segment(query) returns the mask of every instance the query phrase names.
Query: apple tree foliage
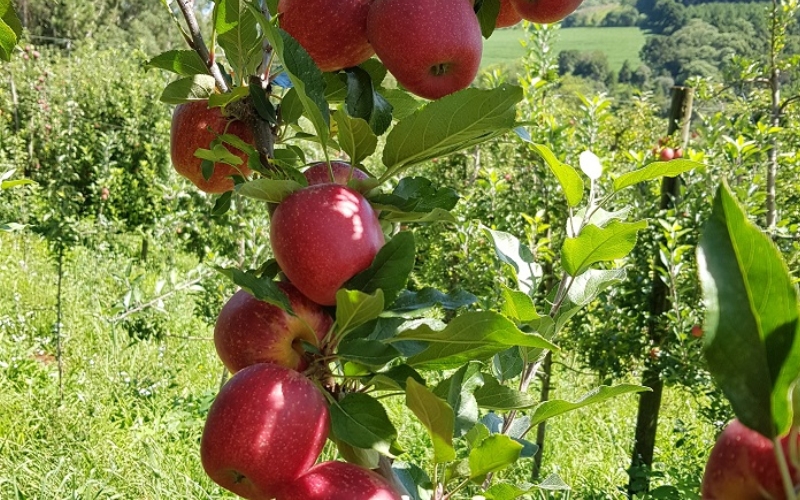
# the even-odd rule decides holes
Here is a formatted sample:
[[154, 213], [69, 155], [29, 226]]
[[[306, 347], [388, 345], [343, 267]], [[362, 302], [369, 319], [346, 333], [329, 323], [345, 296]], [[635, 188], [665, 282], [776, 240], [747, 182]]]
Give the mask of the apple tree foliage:
[[[492, 481], [493, 475], [534, 454], [536, 447], [524, 438], [533, 427], [550, 417], [643, 388], [629, 385], [600, 386], [577, 401], [537, 401], [527, 390], [548, 351], [558, 351], [558, 338], [567, 322], [604, 290], [619, 283], [628, 271], [614, 264], [631, 252], [646, 221], [629, 221], [627, 210], [610, 211], [611, 201], [623, 191], [661, 177], [684, 174], [698, 165], [686, 160], [655, 164], [606, 180], [598, 158], [589, 156], [579, 172], [526, 130], [526, 120], [536, 118], [517, 113], [525, 92], [521, 86], [500, 84], [488, 89], [467, 89], [426, 104], [392, 86], [382, 65], [375, 59], [335, 74], [320, 72], [300, 45], [269, 15], [276, 9], [236, 0], [222, 0], [215, 5], [212, 37], [225, 55], [224, 77], [230, 92], [220, 92], [219, 83], [195, 50], [172, 50], [152, 58], [147, 65], [178, 75], [162, 92], [161, 101], [172, 104], [205, 99], [231, 113], [253, 116], [277, 135], [266, 162], [258, 150], [224, 134], [219, 139], [250, 153], [248, 166], [259, 174], [254, 180], [239, 179], [235, 190], [217, 197], [215, 210], [223, 213], [245, 198], [276, 204], [306, 183], [298, 168], [319, 158], [310, 158], [309, 151], [326, 160], [339, 153], [364, 170], [372, 166], [373, 179], [352, 183], [380, 212], [389, 237], [371, 266], [351, 279], [337, 295], [334, 335], [336, 362], [328, 365], [338, 380], [331, 403], [332, 437], [346, 459], [375, 468], [380, 456], [402, 458], [402, 442], [381, 401], [386, 397], [400, 397], [427, 431], [432, 447], [428, 471], [412, 464], [396, 463], [395, 472], [415, 499], [467, 490], [498, 499], [515, 498], [537, 489], [554, 487], [551, 480], [535, 486]], [[512, 279], [503, 286], [500, 299], [489, 303], [462, 289], [442, 290], [410, 286], [417, 259], [415, 228], [433, 225], [440, 231], [459, 231], [452, 213], [460, 195], [437, 180], [409, 174], [412, 168], [502, 138], [514, 137], [547, 166], [570, 217], [552, 223], [565, 228], [566, 234], [553, 264], [561, 273], [545, 299], [538, 296], [544, 271], [531, 246], [510, 233], [479, 225], [489, 245], [483, 249]], [[249, 271], [221, 270], [237, 284], [264, 301], [279, 305], [285, 301], [272, 282], [278, 270], [270, 260]], [[226, 162], [225, 150], [215, 148], [197, 152], [208, 161]], [[487, 14], [496, 3], [486, 0], [478, 12], [485, 26]]]

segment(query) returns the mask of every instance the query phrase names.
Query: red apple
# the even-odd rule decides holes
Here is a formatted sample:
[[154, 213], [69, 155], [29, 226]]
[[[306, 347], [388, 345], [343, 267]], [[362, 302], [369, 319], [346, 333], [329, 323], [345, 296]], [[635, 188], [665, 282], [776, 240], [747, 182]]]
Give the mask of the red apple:
[[500, 8], [495, 27], [498, 28], [503, 28], [512, 26], [517, 24], [522, 21], [522, 16], [517, 12], [510, 0], [500, 0]]
[[675, 151], [675, 158], [683, 158], [684, 154], [683, 149], [681, 148], [676, 148]]
[[[737, 418], [729, 424], [718, 438], [712, 450], [706, 466], [702, 484], [702, 500], [782, 500], [786, 499], [772, 441], [745, 426]], [[800, 471], [790, 466], [793, 484], [797, 485], [800, 478]], [[789, 439], [788, 435], [780, 440], [784, 451], [788, 457]]]
[[511, 2], [517, 12], [525, 19], [529, 21], [542, 24], [548, 23], [554, 23], [562, 20], [577, 9], [581, 4], [583, 0], [511, 0]]
[[247, 167], [247, 154], [227, 145], [230, 151], [240, 157], [244, 161], [239, 167], [216, 162], [212, 176], [207, 180], [203, 177], [201, 165], [203, 161], [194, 155], [197, 149], [209, 149], [212, 141], [219, 135], [227, 132], [236, 135], [249, 144], [253, 143], [252, 131], [243, 122], [235, 120], [232, 121], [222, 115], [220, 108], [208, 108], [207, 101], [196, 101], [178, 105], [173, 112], [171, 128], [171, 157], [174, 168], [181, 175], [187, 178], [201, 190], [208, 193], [221, 193], [232, 190], [234, 185], [231, 175], [249, 175], [251, 171]]
[[482, 53], [482, 39], [480, 27], [470, 1], [462, 0], [374, 0], [370, 9], [367, 24], [367, 36], [376, 53], [391, 74], [409, 91], [424, 98], [436, 99], [468, 87], [477, 75]]
[[[308, 185], [331, 183], [346, 185], [351, 179], [356, 180], [364, 180], [370, 177], [360, 169], [352, 167], [349, 163], [338, 161], [331, 161], [329, 169], [327, 162], [318, 162], [313, 164], [306, 170], [303, 173], [308, 182]], [[331, 172], [334, 176], [331, 180]]]
[[202, 464], [206, 472], [214, 482], [238, 495], [250, 500], [268, 500], [274, 498], [280, 488], [301, 476], [313, 465], [321, 452], [329, 431], [329, 415], [325, 397], [311, 381], [298, 372], [274, 364], [262, 363], [245, 368], [234, 375], [220, 391], [209, 411], [202, 436], [200, 450]]
[[694, 325], [691, 330], [691, 333], [692, 337], [697, 338], [701, 338], [703, 335], [703, 330], [701, 326], [699, 325]]
[[336, 293], [348, 279], [369, 267], [377, 253], [384, 244], [384, 236], [375, 212], [363, 195], [348, 187], [335, 184], [321, 184], [304, 188], [293, 193], [279, 204], [271, 218], [270, 231], [271, 243], [276, 261], [286, 276], [305, 296], [322, 305], [334, 305]]
[[308, 366], [308, 359], [302, 341], [318, 346], [332, 325], [333, 319], [321, 307], [304, 296], [292, 284], [283, 282], [276, 284], [288, 297], [294, 316], [279, 307], [257, 299], [247, 291], [241, 290], [235, 293], [223, 307], [217, 319], [214, 332], [214, 341], [218, 355], [230, 372], [234, 373], [248, 366], [258, 363], [273, 363], [298, 371], [304, 371]]
[[344, 68], [356, 66], [370, 58], [374, 52], [368, 41], [366, 31], [367, 16], [371, 0], [279, 0], [278, 7], [281, 27], [299, 42], [306, 50], [322, 71], [337, 71]]
[[669, 147], [665, 147], [661, 149], [660, 153], [660, 157], [661, 161], [670, 161], [675, 158], [675, 151], [673, 148]]
[[401, 500], [400, 496], [388, 483], [385, 479], [373, 472], [353, 464], [342, 462], [325, 462], [315, 466], [299, 478], [285, 487], [283, 491], [277, 495], [276, 500]]

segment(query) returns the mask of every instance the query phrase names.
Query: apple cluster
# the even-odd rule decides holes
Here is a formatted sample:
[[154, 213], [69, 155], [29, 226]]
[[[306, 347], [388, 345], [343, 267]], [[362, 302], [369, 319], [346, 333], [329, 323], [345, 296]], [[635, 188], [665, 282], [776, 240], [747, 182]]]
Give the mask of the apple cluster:
[[[478, 72], [482, 53], [482, 31], [475, 9], [481, 2], [449, 0], [279, 0], [278, 7], [280, 26], [300, 43], [322, 71], [336, 71], [361, 64], [375, 54], [401, 85], [410, 92], [428, 99], [437, 99], [470, 86]], [[513, 26], [524, 19], [539, 23], [555, 23], [576, 10], [583, 0], [500, 0], [500, 7], [494, 25], [498, 28]]]
[[369, 266], [385, 241], [376, 213], [361, 194], [345, 185], [351, 180], [366, 179], [365, 173], [342, 162], [312, 164], [304, 173], [308, 185], [285, 198], [272, 213], [271, 238], [276, 260], [287, 279], [276, 284], [288, 301], [287, 309], [258, 299], [246, 290], [237, 291], [222, 308], [215, 325], [214, 338], [217, 353], [233, 376], [223, 387], [209, 410], [201, 442], [201, 461], [206, 472], [216, 483], [244, 498], [256, 500], [396, 500], [400, 498], [385, 479], [374, 472], [350, 463], [334, 461], [314, 465], [321, 453], [330, 429], [327, 393], [320, 379], [325, 372], [325, 361], [316, 362], [310, 351], [321, 357], [332, 349], [331, 331], [334, 322], [326, 306], [335, 305], [336, 293], [346, 281]]

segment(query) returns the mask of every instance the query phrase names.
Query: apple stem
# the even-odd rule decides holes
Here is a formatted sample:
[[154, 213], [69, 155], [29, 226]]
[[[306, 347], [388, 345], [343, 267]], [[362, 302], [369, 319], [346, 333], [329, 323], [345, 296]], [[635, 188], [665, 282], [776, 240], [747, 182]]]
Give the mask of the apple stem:
[[773, 446], [781, 477], [786, 495], [786, 500], [799, 500], [793, 484], [786, 457], [780, 442], [777, 438], [773, 438]]

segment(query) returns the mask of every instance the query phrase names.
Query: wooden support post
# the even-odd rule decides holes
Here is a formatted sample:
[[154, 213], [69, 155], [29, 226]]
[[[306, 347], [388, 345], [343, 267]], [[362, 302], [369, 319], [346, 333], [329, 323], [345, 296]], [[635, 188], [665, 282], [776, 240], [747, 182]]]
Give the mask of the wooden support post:
[[[651, 392], [640, 393], [638, 413], [631, 467], [629, 473], [628, 493], [631, 498], [635, 494], [649, 491], [649, 472], [652, 466], [663, 387], [660, 369], [655, 362], [648, 360], [643, 374], [642, 385], [650, 388]], [[670, 307], [668, 285], [660, 278], [657, 268], [660, 264], [657, 251], [653, 261], [652, 289], [649, 308], [648, 336], [653, 344], [660, 345], [665, 340], [663, 330], [659, 324], [659, 317]], [[668, 134], [673, 135], [678, 131], [681, 135], [681, 144], [684, 150], [688, 143], [693, 100], [693, 89], [685, 87], [674, 87], [669, 120]], [[662, 178], [660, 202], [660, 209], [664, 210], [675, 207], [680, 191], [680, 177], [670, 178]]]

